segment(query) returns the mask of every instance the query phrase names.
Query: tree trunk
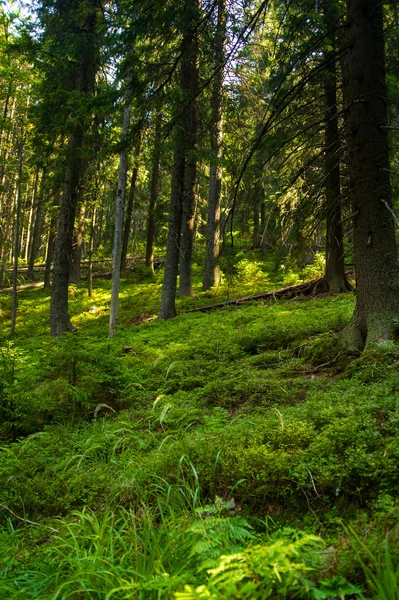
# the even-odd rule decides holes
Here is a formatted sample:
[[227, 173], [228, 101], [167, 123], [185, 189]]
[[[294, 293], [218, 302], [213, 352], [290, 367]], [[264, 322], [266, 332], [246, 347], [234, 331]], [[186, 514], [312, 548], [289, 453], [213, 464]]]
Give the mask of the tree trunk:
[[203, 289], [205, 291], [220, 283], [219, 249], [220, 235], [220, 209], [222, 174], [222, 167], [221, 163], [222, 155], [223, 115], [222, 107], [226, 35], [226, 0], [218, 0], [218, 17], [215, 41], [215, 74], [212, 97], [211, 161], [210, 168], [209, 191], [206, 242], [206, 248]]
[[154, 254], [155, 238], [156, 224], [155, 215], [157, 200], [159, 174], [161, 147], [161, 134], [162, 116], [160, 112], [156, 115], [155, 128], [155, 134], [152, 164], [152, 169], [150, 195], [148, 216], [146, 252], [145, 265], [153, 271], [154, 271]]
[[[194, 219], [193, 202], [195, 202], [196, 154], [197, 119], [196, 94], [198, 87], [198, 43], [196, 27], [198, 18], [198, 0], [186, 0], [185, 4], [183, 26], [182, 61], [180, 69], [180, 86], [184, 95], [183, 105], [176, 125], [174, 159], [168, 233], [163, 284], [159, 318], [168, 319], [176, 316], [176, 293], [179, 258], [185, 263], [180, 274], [184, 279], [181, 289], [182, 295], [187, 292], [192, 293], [191, 284], [191, 268], [192, 236], [194, 229]], [[183, 244], [181, 235], [182, 223], [183, 201], [185, 206], [183, 227], [185, 239]]]
[[14, 208], [16, 201], [16, 195], [15, 190], [9, 190], [8, 197], [9, 195], [9, 202], [4, 201], [3, 209], [4, 219], [2, 228], [3, 230], [3, 242], [0, 247], [0, 261], [1, 265], [0, 269], [0, 283], [4, 283], [6, 280], [6, 271], [9, 252], [12, 244], [13, 214]]
[[131, 111], [130, 99], [128, 99], [124, 110], [122, 134], [122, 149], [120, 155], [116, 204], [113, 253], [112, 276], [111, 301], [109, 328], [109, 338], [113, 338], [116, 333], [118, 311], [121, 261], [122, 230], [123, 224], [123, 214], [126, 186], [126, 181], [128, 157], [128, 149], [127, 140], [130, 123], [130, 109]]
[[[58, 336], [69, 330], [73, 330], [68, 313], [68, 293], [69, 275], [71, 260], [74, 224], [79, 193], [79, 188], [84, 164], [83, 149], [84, 136], [87, 125], [85, 115], [77, 113], [75, 117], [75, 123], [69, 135], [63, 193], [59, 215], [58, 234], [56, 243], [52, 290], [50, 309], [50, 324], [52, 336]], [[76, 66], [76, 81], [75, 90], [84, 96], [88, 94], [94, 87], [97, 62], [97, 42], [95, 34], [98, 5], [96, 0], [89, 0], [83, 26], [79, 29], [82, 37], [81, 44], [84, 49]]]
[[21, 207], [22, 197], [22, 184], [23, 162], [23, 131], [21, 127], [21, 135], [19, 153], [18, 181], [17, 188], [17, 193], [15, 217], [14, 248], [13, 280], [12, 301], [11, 336], [12, 338], [15, 334], [16, 321], [17, 311], [17, 291], [18, 269], [19, 243]]
[[67, 331], [73, 330], [68, 313], [68, 290], [70, 269], [72, 254], [74, 224], [78, 197], [82, 162], [81, 153], [83, 145], [84, 133], [83, 124], [75, 126], [69, 137], [66, 174], [58, 222], [58, 235], [56, 241], [52, 291], [50, 311], [50, 320], [51, 332], [53, 336], [58, 336]]
[[51, 268], [54, 261], [55, 250], [56, 234], [57, 225], [58, 219], [58, 211], [60, 203], [60, 197], [54, 196], [53, 206], [51, 212], [51, 216], [48, 234], [45, 265], [44, 282], [44, 289], [51, 290]]
[[94, 240], [94, 226], [96, 213], [96, 209], [97, 208], [93, 207], [91, 216], [90, 231], [89, 243], [88, 254], [88, 271], [87, 275], [88, 287], [88, 296], [91, 297], [92, 295], [93, 288], [92, 265], [93, 246]]
[[38, 256], [41, 244], [43, 217], [42, 219], [45, 188], [46, 178], [46, 170], [44, 167], [43, 170], [39, 195], [37, 193], [38, 177], [36, 178], [35, 183], [34, 202], [36, 211], [35, 216], [32, 239], [27, 275], [28, 279], [34, 279], [34, 263]]
[[399, 268], [392, 207], [389, 168], [389, 147], [388, 143], [383, 18], [383, 8], [380, 0], [347, 0], [348, 18], [348, 111], [348, 153], [350, 180], [352, 190], [354, 218], [354, 246], [357, 283], [356, 307], [351, 323], [344, 332], [343, 340], [346, 345], [360, 350], [372, 343], [388, 339], [392, 336], [395, 326], [394, 321], [399, 315]]
[[34, 211], [37, 198], [38, 183], [39, 177], [39, 167], [37, 167], [35, 171], [33, 190], [33, 194], [29, 210], [26, 227], [26, 240], [24, 252], [24, 260], [28, 263], [31, 251], [33, 235], [34, 224], [33, 220], [34, 216]]
[[128, 248], [131, 229], [132, 218], [138, 172], [139, 166], [138, 164], [141, 146], [141, 130], [142, 124], [137, 132], [137, 136], [134, 153], [134, 166], [132, 172], [128, 200], [126, 208], [125, 222], [124, 225], [121, 258], [121, 273], [125, 273], [126, 267]]
[[340, 293], [349, 291], [351, 287], [345, 276], [344, 251], [342, 226], [341, 205], [340, 162], [340, 146], [337, 107], [337, 78], [335, 57], [336, 49], [336, 38], [335, 29], [339, 21], [339, 14], [336, 0], [324, 0], [324, 21], [327, 32], [327, 37], [331, 50], [325, 51], [324, 56], [327, 66], [324, 85], [325, 103], [325, 156], [324, 160], [325, 176], [326, 220], [326, 253], [325, 282], [330, 293]]
[[185, 126], [186, 146], [182, 214], [182, 228], [180, 250], [180, 285], [179, 292], [180, 296], [193, 296], [192, 281], [192, 260], [195, 226], [196, 194], [197, 164], [198, 142], [198, 104], [197, 99], [199, 82], [198, 45], [198, 34], [197, 27], [199, 12], [199, 0], [186, 0], [184, 23], [186, 37], [184, 54], [182, 60], [182, 87], [185, 92], [184, 100], [187, 105], [187, 116]]
[[166, 319], [172, 318], [176, 316], [176, 294], [180, 247], [180, 235], [182, 219], [182, 201], [184, 181], [185, 161], [185, 151], [183, 123], [181, 121], [176, 129], [173, 172], [172, 179], [171, 201], [169, 212], [169, 222], [164, 273], [161, 302], [159, 318]]
[[[260, 216], [261, 206], [261, 196], [263, 189], [261, 179], [256, 185], [255, 192], [255, 196], [253, 210], [253, 221], [254, 225], [253, 234], [253, 243], [252, 245], [253, 249], [259, 249], [261, 245], [261, 237], [262, 237]], [[261, 178], [261, 171], [259, 174], [259, 178]]]
[[83, 245], [84, 234], [85, 226], [85, 207], [82, 201], [80, 208], [77, 227], [75, 233], [75, 241], [73, 245], [72, 252], [72, 256], [70, 272], [70, 277], [69, 281], [74, 284], [80, 287], [81, 283], [81, 265]]
[[44, 279], [44, 289], [51, 290], [51, 267], [54, 260], [55, 249], [56, 231], [55, 232], [57, 220], [54, 218], [52, 218], [50, 225], [47, 247], [45, 268]]

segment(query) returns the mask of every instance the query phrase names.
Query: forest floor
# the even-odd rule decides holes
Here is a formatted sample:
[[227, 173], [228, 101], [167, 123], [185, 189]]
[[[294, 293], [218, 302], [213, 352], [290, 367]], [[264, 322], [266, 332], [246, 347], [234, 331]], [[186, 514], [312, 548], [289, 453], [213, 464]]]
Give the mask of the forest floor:
[[[160, 296], [161, 280], [147, 280], [144, 271], [122, 281], [120, 318], [117, 338], [107, 339], [110, 281], [96, 280], [92, 299], [85, 290], [71, 287], [70, 308], [77, 332], [56, 340], [50, 339], [48, 322], [49, 294], [41, 289], [20, 291], [17, 336], [9, 343], [10, 297], [0, 296], [0, 433], [2, 440], [0, 470], [0, 599], [165, 599], [350, 598], [398, 598], [399, 512], [399, 344], [392, 342], [381, 344], [358, 357], [341, 353], [338, 336], [354, 309], [353, 294], [274, 300], [207, 312], [185, 313], [168, 322], [155, 321]], [[199, 293], [197, 298], [178, 300], [180, 311], [297, 282], [287, 273], [277, 281], [244, 261], [240, 272], [220, 293]], [[377, 595], [378, 586], [385, 586], [391, 595]]]

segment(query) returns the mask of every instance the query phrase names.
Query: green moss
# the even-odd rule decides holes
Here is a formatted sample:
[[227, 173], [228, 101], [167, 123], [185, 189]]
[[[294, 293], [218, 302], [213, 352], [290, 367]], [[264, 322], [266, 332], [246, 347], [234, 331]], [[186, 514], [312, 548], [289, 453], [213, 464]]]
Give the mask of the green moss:
[[[122, 283], [120, 325], [116, 338], [107, 340], [108, 282], [97, 282], [94, 296], [88, 300], [85, 290], [75, 290], [70, 306], [78, 332], [53, 341], [48, 335], [48, 295], [39, 290], [22, 293], [17, 334], [13, 344], [2, 343], [0, 378], [2, 457], [0, 464], [0, 545], [9, 549], [0, 556], [4, 585], [3, 597], [50, 597], [62, 585], [76, 596], [79, 576], [85, 585], [103, 585], [108, 592], [124, 580], [132, 597], [168, 598], [185, 585], [200, 585], [198, 567], [206, 560], [217, 560], [221, 553], [241, 551], [253, 542], [239, 535], [241, 524], [233, 519], [245, 513], [257, 535], [267, 536], [262, 520], [274, 526], [294, 523], [327, 536], [336, 535], [339, 520], [351, 515], [373, 525], [377, 537], [388, 519], [394, 519], [399, 488], [397, 430], [399, 422], [399, 378], [396, 371], [399, 354], [396, 343], [370, 349], [361, 358], [347, 357], [339, 379], [326, 364], [337, 357], [336, 334], [353, 311], [353, 298], [347, 295], [330, 298], [259, 303], [204, 313], [184, 314], [169, 322], [151, 320], [159, 304], [160, 284], [129, 279]], [[102, 570], [102, 560], [110, 561], [110, 533], [97, 548], [91, 568], [82, 558], [95, 531], [113, 531], [118, 545], [109, 582]], [[125, 515], [136, 515], [141, 548], [126, 547], [133, 534]], [[204, 296], [179, 303], [186, 308], [210, 301]], [[216, 526], [219, 540], [212, 555], [209, 544]], [[165, 563], [148, 559], [173, 549]], [[15, 516], [38, 522], [37, 533]], [[8, 539], [5, 533], [10, 526], [21, 530]], [[49, 534], [48, 525], [61, 531], [59, 538]], [[9, 299], [0, 297], [1, 307], [6, 313]], [[199, 540], [197, 523], [207, 530]], [[202, 511], [200, 521], [192, 521], [197, 509]], [[206, 521], [216, 510], [217, 522]], [[133, 563], [140, 577], [128, 571]]]

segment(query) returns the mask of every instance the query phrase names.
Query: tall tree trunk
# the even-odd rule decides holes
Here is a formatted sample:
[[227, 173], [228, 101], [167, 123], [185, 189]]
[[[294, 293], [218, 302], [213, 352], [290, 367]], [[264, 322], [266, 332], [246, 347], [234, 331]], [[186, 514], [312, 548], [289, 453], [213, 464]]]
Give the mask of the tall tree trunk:
[[35, 171], [32, 200], [31, 200], [27, 222], [26, 230], [26, 240], [24, 258], [25, 262], [28, 262], [30, 256], [32, 243], [34, 224], [33, 217], [34, 219], [34, 211], [37, 198], [38, 185], [39, 175], [39, 167], [37, 167]]
[[88, 296], [91, 297], [92, 295], [93, 288], [92, 265], [92, 259], [94, 240], [94, 227], [96, 212], [96, 207], [93, 207], [91, 216], [90, 229], [89, 245], [88, 252], [88, 271], [87, 275], [88, 287]]
[[[176, 294], [179, 259], [185, 262], [180, 275], [184, 277], [182, 293], [191, 292], [191, 267], [192, 235], [194, 231], [194, 218], [193, 203], [195, 199], [194, 189], [196, 174], [196, 161], [197, 109], [195, 105], [198, 86], [198, 42], [197, 38], [198, 0], [185, 0], [183, 27], [182, 58], [180, 70], [180, 86], [184, 95], [183, 107], [177, 120], [175, 131], [175, 143], [169, 223], [163, 284], [159, 318], [168, 319], [176, 316]], [[183, 225], [185, 239], [183, 246], [181, 230]], [[183, 221], [183, 203], [184, 205], [184, 224]], [[188, 162], [189, 168], [185, 168]]]
[[16, 320], [17, 312], [17, 290], [18, 268], [19, 247], [20, 227], [21, 206], [22, 198], [22, 185], [23, 163], [23, 131], [21, 127], [21, 133], [19, 153], [18, 181], [17, 188], [17, 193], [15, 217], [14, 248], [13, 282], [12, 299], [11, 337], [15, 335]]
[[112, 276], [111, 299], [109, 329], [109, 338], [115, 337], [116, 332], [118, 311], [121, 261], [122, 230], [123, 224], [123, 214], [126, 184], [126, 180], [128, 161], [128, 149], [127, 140], [130, 123], [130, 100], [128, 99], [124, 110], [122, 134], [122, 149], [120, 155], [116, 204], [113, 253]]
[[209, 187], [208, 208], [206, 238], [206, 248], [203, 287], [204, 291], [220, 284], [219, 248], [220, 236], [220, 210], [222, 175], [222, 166], [221, 162], [222, 156], [223, 116], [222, 108], [226, 35], [226, 0], [217, 0], [218, 16], [215, 40], [215, 75], [213, 84], [212, 101], [211, 157]]
[[[8, 163], [8, 159], [12, 148], [14, 145], [13, 140], [10, 140], [10, 138], [15, 138], [16, 131], [15, 128], [9, 127], [7, 130], [4, 143], [4, 150], [2, 153], [2, 159], [0, 162], [0, 209], [3, 210], [3, 197], [5, 197], [6, 188], [5, 184], [7, 172], [6, 169]], [[13, 98], [10, 114], [9, 120], [12, 124], [14, 118], [14, 114], [16, 109], [16, 100], [17, 99]]]
[[0, 247], [0, 283], [4, 283], [6, 280], [6, 274], [7, 262], [12, 239], [13, 219], [13, 206], [15, 206], [16, 199], [15, 192], [11, 193], [11, 189], [8, 195], [10, 198], [10, 202], [5, 204], [3, 210], [4, 218], [2, 226], [3, 242]]
[[152, 169], [150, 193], [148, 217], [145, 265], [153, 271], [154, 271], [154, 256], [155, 236], [156, 226], [155, 215], [157, 199], [159, 174], [161, 147], [161, 134], [162, 116], [160, 112], [156, 115], [155, 122], [155, 130], [154, 145], [152, 161]]
[[267, 240], [266, 235], [271, 213], [273, 209], [272, 207], [267, 218], [266, 215], [266, 211], [267, 205], [266, 207], [265, 192], [263, 185], [262, 187], [261, 211], [261, 231], [262, 233], [260, 243], [261, 252], [262, 258], [266, 258], [267, 250]]
[[68, 291], [70, 267], [72, 255], [73, 235], [76, 210], [78, 199], [82, 163], [81, 152], [83, 147], [84, 131], [83, 123], [75, 126], [69, 137], [66, 174], [58, 222], [58, 234], [56, 242], [50, 315], [51, 332], [53, 336], [58, 336], [67, 331], [73, 330], [68, 313]]
[[44, 200], [46, 177], [46, 169], [44, 166], [43, 170], [39, 194], [37, 194], [38, 180], [38, 176], [36, 177], [35, 184], [34, 198], [35, 212], [35, 216], [32, 239], [31, 248], [29, 259], [27, 275], [28, 279], [34, 279], [34, 263], [38, 256], [41, 244], [42, 226], [42, 217]]
[[172, 318], [176, 316], [176, 294], [180, 247], [180, 235], [182, 219], [182, 201], [184, 181], [185, 159], [185, 142], [183, 123], [180, 118], [175, 134], [174, 162], [172, 179], [171, 200], [169, 212], [169, 222], [164, 273], [161, 302], [159, 318], [166, 319]]
[[51, 220], [48, 238], [47, 247], [45, 268], [44, 279], [44, 289], [51, 290], [51, 267], [54, 260], [55, 248], [56, 232], [56, 228], [57, 220], [54, 216]]
[[55, 250], [56, 234], [58, 218], [58, 212], [60, 204], [60, 194], [54, 197], [53, 206], [51, 212], [51, 216], [48, 234], [46, 253], [45, 267], [44, 278], [44, 289], [51, 290], [51, 270], [54, 260]]
[[[253, 211], [253, 221], [254, 225], [253, 234], [253, 243], [252, 245], [253, 249], [259, 249], [261, 245], [261, 239], [262, 235], [261, 228], [261, 219], [260, 221], [261, 213], [261, 202], [262, 184], [261, 179], [256, 185], [254, 202]], [[261, 177], [261, 172], [258, 176]]]
[[0, 151], [2, 150], [3, 144], [3, 137], [6, 125], [9, 107], [9, 105], [11, 97], [11, 86], [8, 86], [8, 89], [4, 104], [4, 107], [2, 117], [0, 124]]
[[[75, 114], [75, 123], [69, 135], [66, 163], [65, 178], [59, 216], [58, 235], [56, 243], [52, 290], [50, 309], [50, 323], [52, 336], [58, 336], [69, 330], [73, 330], [68, 313], [68, 289], [74, 224], [84, 161], [83, 152], [83, 146], [85, 131], [87, 126], [85, 115]], [[98, 5], [97, 0], [90, 0], [86, 8], [85, 22], [80, 29], [82, 38], [81, 44], [84, 49], [81, 53], [79, 62], [76, 66], [76, 91], [86, 96], [94, 87], [97, 62], [97, 43], [95, 34]]]
[[132, 172], [129, 192], [124, 224], [121, 257], [121, 273], [125, 273], [126, 269], [127, 257], [129, 241], [131, 230], [132, 219], [135, 196], [139, 166], [138, 162], [141, 148], [141, 130], [142, 124], [140, 124], [137, 134], [136, 142], [134, 152], [134, 166]]
[[79, 287], [81, 284], [81, 263], [82, 257], [83, 245], [85, 226], [85, 207], [83, 202], [81, 202], [77, 225], [75, 235], [75, 241], [73, 245], [72, 252], [72, 256], [70, 272], [70, 277], [69, 281]]
[[395, 326], [394, 320], [399, 316], [399, 267], [392, 209], [387, 120], [383, 18], [383, 7], [380, 0], [347, 0], [348, 18], [348, 111], [348, 156], [354, 215], [354, 245], [357, 282], [356, 307], [351, 323], [344, 333], [343, 340], [350, 347], [361, 349], [372, 343], [384, 340], [392, 336]]
[[185, 51], [182, 60], [182, 87], [186, 93], [184, 101], [188, 104], [187, 117], [185, 126], [186, 144], [185, 166], [182, 211], [182, 228], [180, 250], [180, 285], [179, 292], [181, 296], [193, 296], [192, 281], [192, 260], [195, 226], [196, 194], [197, 164], [198, 142], [198, 103], [197, 99], [199, 82], [198, 33], [197, 27], [199, 14], [199, 0], [185, 0], [185, 11], [184, 24], [186, 35]]
[[324, 279], [330, 293], [341, 293], [352, 289], [345, 275], [344, 252], [341, 207], [340, 162], [340, 146], [337, 107], [337, 77], [335, 57], [336, 47], [336, 37], [335, 30], [339, 22], [339, 14], [336, 0], [324, 0], [324, 21], [331, 50], [325, 52], [324, 56], [327, 64], [324, 87], [325, 101], [325, 156], [324, 160], [325, 174], [326, 220], [326, 263]]

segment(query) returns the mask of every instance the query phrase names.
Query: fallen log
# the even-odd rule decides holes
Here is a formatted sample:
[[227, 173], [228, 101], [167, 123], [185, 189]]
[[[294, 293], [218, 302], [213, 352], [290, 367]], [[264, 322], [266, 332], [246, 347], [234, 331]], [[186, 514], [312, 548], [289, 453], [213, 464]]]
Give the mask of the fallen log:
[[[31, 283], [19, 285], [16, 287], [17, 291], [21, 291], [35, 288], [42, 287], [44, 286], [44, 282], [38, 282], [34, 283]], [[9, 287], [5, 288], [0, 288], [0, 293], [12, 292], [13, 288], [14, 287]]]
[[326, 291], [325, 283], [323, 277], [321, 277], [310, 281], [279, 289], [255, 294], [248, 296], [225, 301], [220, 303], [214, 304], [187, 310], [183, 313], [200, 312], [207, 312], [213, 309], [223, 308], [227, 306], [238, 306], [245, 303], [266, 299], [286, 297], [293, 297], [301, 295], [305, 296], [316, 293], [321, 293]]
[[[138, 265], [145, 264], [145, 257], [127, 257], [127, 263], [129, 264]], [[45, 268], [45, 263], [38, 263], [34, 266], [33, 273], [39, 273], [44, 272]], [[92, 265], [99, 265], [107, 263], [112, 263], [112, 259], [97, 259], [92, 261]], [[161, 264], [165, 260], [165, 256], [154, 256], [154, 261], [155, 265]], [[83, 269], [87, 268], [89, 262], [86, 258], [81, 261], [81, 266]], [[27, 272], [28, 268], [27, 266], [18, 266], [18, 272], [21, 273]], [[6, 269], [6, 273], [13, 273], [13, 266]]]
[[[17, 291], [21, 291], [41, 287], [45, 284], [42, 282], [29, 282], [31, 283], [22, 284], [17, 286]], [[92, 273], [92, 279], [112, 279], [112, 271], [96, 271]], [[128, 269], [126, 274], [130, 274], [136, 272], [136, 267], [144, 263], [140, 262], [136, 262]], [[0, 293], [12, 292], [13, 287], [0, 288]], [[154, 260], [154, 268], [158, 268], [162, 264], [162, 260]], [[87, 274], [81, 274], [81, 281], [86, 281], [88, 276]], [[51, 268], [51, 273], [53, 270]]]

